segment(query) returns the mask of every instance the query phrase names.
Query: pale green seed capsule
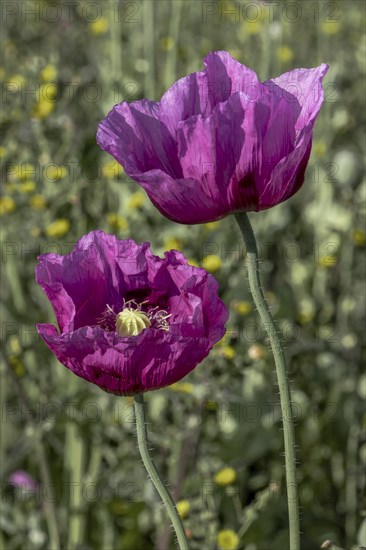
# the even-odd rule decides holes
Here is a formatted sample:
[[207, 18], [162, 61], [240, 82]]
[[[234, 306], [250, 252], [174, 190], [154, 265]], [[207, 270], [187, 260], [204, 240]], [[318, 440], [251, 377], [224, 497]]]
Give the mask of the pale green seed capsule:
[[150, 327], [151, 323], [147, 315], [143, 312], [139, 310], [134, 310], [127, 308], [121, 312], [117, 315], [116, 320], [116, 330], [119, 336], [123, 337], [136, 336], [140, 334], [144, 330]]

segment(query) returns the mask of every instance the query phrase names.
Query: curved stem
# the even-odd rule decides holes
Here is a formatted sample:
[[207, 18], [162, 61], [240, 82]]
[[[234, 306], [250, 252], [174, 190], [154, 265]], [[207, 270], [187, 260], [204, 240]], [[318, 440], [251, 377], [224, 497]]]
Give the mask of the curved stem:
[[188, 550], [189, 548], [188, 543], [183, 525], [176, 508], [173, 499], [161, 480], [149, 453], [148, 445], [148, 441], [143, 394], [137, 394], [134, 399], [134, 405], [136, 424], [138, 444], [141, 456], [145, 467], [153, 483], [163, 502], [171, 520], [177, 537], [180, 550]]
[[279, 388], [284, 438], [286, 477], [290, 540], [290, 550], [300, 550], [300, 533], [298, 492], [296, 474], [296, 464], [295, 449], [294, 426], [290, 390], [284, 357], [279, 338], [269, 309], [262, 291], [259, 274], [257, 245], [252, 227], [246, 213], [241, 213], [234, 216], [240, 228], [247, 250], [247, 264], [250, 288], [256, 306], [265, 329], [269, 337], [275, 362], [277, 379]]

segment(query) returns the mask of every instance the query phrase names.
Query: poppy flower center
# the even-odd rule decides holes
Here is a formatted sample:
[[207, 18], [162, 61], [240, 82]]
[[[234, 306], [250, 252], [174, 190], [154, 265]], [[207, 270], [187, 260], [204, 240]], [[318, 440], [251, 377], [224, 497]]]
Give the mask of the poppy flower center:
[[119, 336], [124, 337], [133, 336], [137, 336], [144, 330], [150, 327], [151, 323], [146, 313], [140, 310], [134, 310], [131, 308], [127, 307], [117, 314], [116, 319], [116, 330]]
[[[168, 320], [171, 315], [165, 310], [161, 309], [157, 306], [148, 306], [148, 301], [137, 304], [134, 300], [124, 301], [124, 308], [117, 314], [113, 308], [108, 305], [101, 317], [97, 319], [98, 324], [105, 330], [109, 332], [114, 331], [121, 337], [137, 336], [145, 329], [151, 328], [169, 331], [169, 324]], [[145, 306], [146, 311], [142, 310], [142, 306]]]

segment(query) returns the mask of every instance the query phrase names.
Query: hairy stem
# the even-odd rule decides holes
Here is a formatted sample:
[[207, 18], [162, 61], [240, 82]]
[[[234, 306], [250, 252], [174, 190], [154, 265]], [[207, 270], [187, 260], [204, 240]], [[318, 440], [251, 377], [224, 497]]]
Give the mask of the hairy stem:
[[298, 490], [297, 483], [293, 413], [292, 411], [290, 389], [283, 352], [280, 343], [279, 337], [275, 328], [274, 322], [262, 291], [259, 274], [258, 253], [256, 242], [252, 226], [246, 213], [241, 213], [234, 216], [240, 228], [247, 250], [247, 265], [250, 287], [253, 298], [263, 324], [270, 340], [276, 368], [276, 372], [279, 389], [284, 438], [286, 477], [290, 540], [290, 550], [300, 550], [300, 536]]
[[180, 550], [188, 550], [189, 548], [183, 525], [171, 496], [161, 480], [154, 464], [151, 458], [148, 447], [148, 440], [145, 413], [143, 394], [137, 394], [134, 399], [134, 405], [136, 424], [138, 445], [144, 465], [154, 485], [161, 498], [170, 518], [177, 537]]

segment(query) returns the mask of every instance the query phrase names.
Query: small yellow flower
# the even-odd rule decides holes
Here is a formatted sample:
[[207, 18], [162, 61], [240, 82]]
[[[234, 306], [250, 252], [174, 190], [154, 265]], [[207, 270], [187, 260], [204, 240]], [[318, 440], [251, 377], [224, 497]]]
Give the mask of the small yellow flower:
[[59, 165], [57, 166], [53, 165], [51, 166], [46, 167], [45, 173], [45, 177], [48, 179], [53, 181], [62, 179], [66, 177], [68, 173], [67, 167]]
[[48, 237], [53, 237], [58, 238], [62, 237], [67, 234], [70, 228], [70, 223], [69, 219], [61, 218], [56, 220], [47, 226], [45, 231]]
[[19, 191], [22, 193], [30, 193], [35, 191], [36, 187], [36, 183], [33, 181], [25, 181], [27, 182], [20, 183], [19, 186]]
[[55, 99], [57, 95], [57, 87], [53, 82], [48, 82], [41, 85], [39, 89], [39, 96], [34, 108], [34, 116], [41, 119], [49, 116], [53, 111], [55, 107]]
[[234, 303], [234, 308], [236, 312], [240, 315], [248, 315], [252, 310], [252, 306], [249, 302], [245, 301], [238, 301]]
[[323, 267], [328, 267], [326, 268], [332, 267], [337, 263], [337, 259], [336, 257], [331, 255], [327, 255], [319, 259], [318, 264], [319, 265]]
[[109, 26], [108, 21], [105, 17], [102, 16], [97, 20], [91, 23], [90, 22], [89, 28], [92, 34], [97, 35], [95, 36], [105, 34], [108, 30]]
[[136, 210], [142, 207], [145, 202], [146, 198], [145, 194], [141, 191], [137, 191], [130, 196], [127, 202], [127, 207]]
[[310, 311], [304, 311], [299, 313], [298, 318], [299, 322], [302, 324], [306, 324], [310, 322], [314, 319], [314, 312]]
[[170, 389], [174, 391], [182, 391], [180, 392], [191, 394], [193, 390], [194, 387], [193, 384], [186, 382], [176, 382], [170, 386]]
[[187, 260], [189, 265], [197, 267], [200, 267], [199, 261], [198, 263], [197, 261], [193, 259], [189, 259]]
[[176, 505], [179, 516], [183, 519], [187, 517], [190, 511], [190, 504], [188, 500], [179, 500]]
[[51, 102], [56, 98], [58, 90], [57, 85], [52, 82], [47, 82], [43, 84], [42, 84], [39, 89], [39, 97], [40, 101], [43, 100]]
[[339, 21], [323, 21], [322, 24], [321, 28], [323, 33], [329, 35], [333, 35], [338, 33], [340, 29], [340, 25], [341, 26]]
[[7, 149], [5, 147], [1, 146], [0, 147], [0, 158], [1, 158], [5, 157], [7, 153]]
[[128, 220], [125, 218], [121, 216], [116, 213], [108, 213], [107, 216], [107, 221], [109, 225], [110, 225], [112, 229], [120, 231], [126, 230], [128, 227]]
[[25, 373], [25, 369], [23, 364], [19, 357], [15, 356], [10, 356], [9, 359], [10, 366], [11, 366], [14, 372], [17, 377], [22, 377]]
[[181, 250], [182, 246], [182, 242], [178, 238], [174, 237], [167, 239], [164, 244], [164, 248], [167, 250], [175, 249], [176, 250]]
[[327, 146], [325, 141], [323, 140], [318, 140], [314, 142], [313, 149], [315, 153], [318, 157], [323, 157], [327, 151]]
[[33, 113], [36, 118], [42, 119], [46, 118], [54, 111], [55, 105], [53, 102], [43, 100], [36, 103]]
[[15, 335], [12, 335], [9, 340], [9, 346], [12, 353], [12, 354], [16, 355], [20, 355], [22, 350], [19, 338]]
[[235, 532], [231, 530], [227, 529], [225, 530], [221, 530], [218, 534], [217, 539], [217, 543], [220, 549], [223, 550], [237, 550], [237, 549], [239, 545], [239, 538]]
[[209, 231], [213, 231], [219, 227], [219, 222], [217, 221], [213, 222], [209, 222], [203, 225]]
[[14, 200], [10, 197], [8, 196], [4, 196], [0, 198], [0, 216], [12, 213], [15, 209], [16, 208], [16, 204]]
[[34, 194], [30, 199], [30, 205], [33, 209], [37, 210], [41, 210], [46, 208], [47, 202], [45, 198], [42, 195], [38, 194]]
[[231, 467], [226, 467], [221, 470], [217, 472], [214, 478], [215, 483], [219, 485], [224, 486], [232, 484], [236, 481], [237, 477], [236, 471]]
[[227, 359], [233, 359], [236, 355], [235, 349], [232, 346], [226, 345], [220, 347], [220, 354], [221, 354]]
[[160, 45], [162, 50], [165, 51], [171, 51], [174, 47], [175, 43], [172, 37], [166, 36], [168, 37], [163, 37], [160, 41]]
[[216, 272], [221, 268], [222, 264], [221, 259], [216, 255], [209, 255], [203, 260], [202, 265], [207, 271], [212, 272]]
[[353, 240], [357, 247], [358, 246], [364, 246], [366, 243], [366, 235], [364, 231], [360, 229], [356, 229], [353, 233]]
[[112, 160], [105, 162], [103, 166], [102, 167], [102, 175], [108, 179], [112, 180], [116, 178], [124, 173], [124, 171], [121, 165], [116, 162], [118, 161]]
[[40, 74], [40, 77], [42, 81], [52, 81], [56, 80], [57, 74], [57, 70], [55, 66], [51, 64], [47, 64], [42, 70]]
[[277, 49], [277, 56], [280, 62], [287, 63], [291, 62], [292, 61], [294, 57], [294, 53], [292, 49], [287, 46], [282, 46]]
[[243, 32], [247, 34], [253, 35], [258, 34], [261, 32], [262, 25], [260, 21], [245, 21], [243, 25]]
[[19, 88], [26, 83], [26, 80], [24, 76], [17, 74], [16, 75], [12, 75], [8, 80], [9, 84], [18, 86]]

